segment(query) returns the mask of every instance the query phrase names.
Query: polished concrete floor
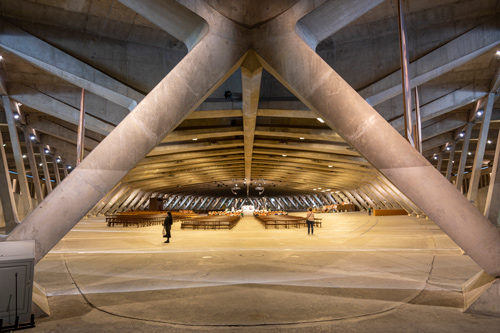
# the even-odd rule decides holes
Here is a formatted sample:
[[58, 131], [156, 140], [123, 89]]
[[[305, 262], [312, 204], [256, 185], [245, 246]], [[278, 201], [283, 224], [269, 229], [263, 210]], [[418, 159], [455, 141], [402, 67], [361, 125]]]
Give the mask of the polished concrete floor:
[[173, 226], [171, 243], [164, 245], [160, 226], [141, 228], [106, 227], [103, 218], [84, 219], [36, 266], [35, 280], [47, 290], [52, 313], [50, 317], [38, 319], [32, 332], [197, 332], [204, 331], [297, 332], [498, 332], [500, 325], [500, 318], [464, 314], [461, 285], [481, 269], [466, 255], [431, 221], [407, 216], [378, 217], [357, 213], [322, 214], [323, 228], [316, 228], [313, 236], [307, 236], [307, 229], [265, 229], [253, 217], [244, 217], [233, 230], [181, 230], [178, 222]]

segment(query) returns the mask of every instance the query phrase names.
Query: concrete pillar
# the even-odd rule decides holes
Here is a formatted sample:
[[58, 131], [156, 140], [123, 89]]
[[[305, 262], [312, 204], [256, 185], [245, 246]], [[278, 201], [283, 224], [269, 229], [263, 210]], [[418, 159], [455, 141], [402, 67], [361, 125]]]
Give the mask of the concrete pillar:
[[24, 163], [16, 125], [13, 116], [13, 111], [14, 107], [13, 103], [9, 97], [4, 95], [2, 98], [11, 141], [12, 149], [16, 166], [20, 188], [21, 197], [23, 209], [19, 214], [19, 218], [23, 219], [32, 209], [32, 204]]
[[59, 170], [59, 166], [57, 160], [57, 158], [54, 154], [52, 157], [53, 168], [55, 177], [56, 185], [56, 186], [60, 184], [61, 183], [61, 179]]
[[45, 151], [45, 147], [41, 144], [38, 144], [38, 147], [41, 160], [42, 168], [44, 176], [47, 193], [50, 194], [52, 190], [52, 184], [50, 174], [48, 167]]
[[106, 205], [115, 194], [120, 190], [121, 186], [121, 184], [119, 184], [116, 186], [109, 192], [90, 210], [89, 215], [98, 216], [100, 212]]
[[381, 189], [382, 189], [387, 192], [388, 195], [392, 197], [395, 202], [402, 208], [406, 210], [406, 211], [410, 213], [414, 213], [418, 215], [419, 213], [409, 204], [407, 199], [402, 197], [402, 196], [397, 194], [383, 179], [377, 179], [377, 183]]
[[121, 204], [117, 211], [118, 212], [122, 212], [127, 210], [128, 206], [130, 203], [137, 195], [140, 191], [139, 189], [134, 189], [130, 194], [124, 201], [123, 204]]
[[257, 114], [260, 95], [260, 91], [262, 72], [262, 66], [258, 61], [253, 51], [249, 52], [241, 66], [242, 86], [242, 111], [243, 117], [244, 139], [245, 169], [245, 179], [247, 180], [246, 187], [248, 196], [251, 182], [251, 172], [253, 149]]
[[141, 160], [168, 134], [184, 120], [190, 113], [240, 66], [249, 47], [248, 41], [244, 38], [246, 30], [225, 18], [203, 2], [196, 2], [196, 12], [207, 20], [211, 29], [199, 42], [137, 106], [71, 173], [63, 183], [59, 186], [45, 199], [43, 207], [37, 207], [23, 224], [17, 227], [9, 236], [9, 240], [36, 239], [36, 261], [38, 262], [79, 220]]
[[496, 147], [493, 165], [491, 172], [491, 176], [489, 185], [484, 214], [493, 225], [498, 226], [499, 222], [498, 220], [500, 212], [500, 165], [499, 161], [500, 155], [500, 130], [499, 130]]
[[472, 122], [468, 122], [467, 125], [466, 130], [464, 134], [464, 140], [463, 144], [462, 149], [456, 180], [456, 187], [460, 192], [464, 192], [462, 190], [463, 184], [463, 180], [465, 169], [467, 159], [470, 140], [473, 124]]
[[143, 203], [151, 196], [152, 192], [151, 191], [147, 191], [149, 192], [146, 192], [132, 208], [134, 210], [138, 210]]
[[407, 196], [416, 204], [474, 260], [491, 276], [500, 276], [500, 232], [421, 155], [376, 111], [301, 39], [294, 33], [295, 25], [307, 9], [307, 2], [301, 2], [266, 25], [260, 27], [254, 39], [253, 46], [261, 64], [303, 102], [307, 106], [318, 115]]
[[129, 188], [127, 185], [121, 184], [118, 188], [118, 190], [104, 206], [98, 213], [105, 215], [110, 211], [113, 206], [119, 199]]
[[369, 208], [369, 206], [365, 200], [358, 194], [356, 190], [350, 190], [350, 193], [357, 199], [359, 203], [361, 203], [366, 210], [370, 209]]
[[2, 189], [0, 192], [0, 198], [2, 206], [3, 214], [5, 223], [6, 233], [8, 233], [16, 227], [18, 222], [18, 218], [16, 204], [14, 197], [13, 192], [12, 184], [8, 168], [7, 160], [2, 137], [1, 126], [0, 129], [0, 188]]
[[442, 167], [443, 157], [443, 153], [441, 150], [438, 155], [438, 160], [436, 168], [441, 174]]
[[22, 126], [23, 131], [27, 153], [27, 157], [28, 157], [35, 190], [36, 197], [39, 204], [43, 199], [43, 194], [40, 181], [39, 175], [38, 168], [34, 154], [34, 148], [33, 150], [32, 140], [30, 139], [30, 135], [29, 130], [27, 126]]
[[453, 168], [454, 157], [455, 153], [456, 146], [456, 142], [457, 141], [453, 140], [450, 148], [449, 155], [449, 159], [446, 173], [446, 177], [449, 181], [450, 180]]
[[495, 96], [495, 93], [489, 93], [487, 103], [483, 116], [483, 120], [482, 122], [474, 159], [474, 161], [467, 198], [472, 204], [475, 204], [475, 200], [476, 198], [480, 180], [485, 149], [487, 141], [489, 128]]
[[344, 190], [343, 192], [352, 203], [354, 204], [361, 210], [367, 207], [362, 206], [354, 197], [349, 191]]

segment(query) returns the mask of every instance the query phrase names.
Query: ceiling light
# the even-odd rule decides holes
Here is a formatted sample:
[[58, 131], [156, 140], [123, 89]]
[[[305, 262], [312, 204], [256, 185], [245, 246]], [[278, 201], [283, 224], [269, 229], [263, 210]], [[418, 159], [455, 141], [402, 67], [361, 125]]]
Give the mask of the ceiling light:
[[4, 147], [7, 145], [4, 143], [3, 146]]
[[281, 156], [286, 157], [288, 156], [284, 154]]
[[451, 148], [452, 147], [448, 146], [446, 148], [447, 151], [451, 150]]
[[476, 113], [476, 114], [478, 117], [482, 116], [483, 112], [483, 110], [478, 110]]
[[488, 140], [487, 143], [490, 144], [493, 142], [490, 140]]
[[334, 167], [332, 165], [328, 165], [329, 169], [330, 168]]
[[331, 189], [326, 189], [326, 191], [331, 191]]
[[468, 155], [472, 155], [472, 153], [470, 152], [468, 152]]
[[[500, 57], [500, 50], [497, 50], [495, 54], [497, 57]], [[1, 60], [1, 55], [0, 58]]]
[[[22, 158], [26, 158], [28, 156], [24, 154], [23, 156], [22, 154]], [[4, 145], [5, 147], [5, 144]]]
[[61, 161], [60, 157], [59, 159], [58, 157], [56, 160], [57, 163], [60, 163]]
[[45, 151], [44, 149], [45, 154], [49, 154], [50, 152], [50, 150], [46, 148]]
[[196, 138], [191, 139], [194, 141], [195, 141], [199, 140]]
[[433, 157], [435, 161], [436, 160], [438, 159], [438, 156], [435, 156]]
[[321, 189], [323, 188], [319, 188], [317, 189]]
[[67, 169], [71, 169], [72, 168], [70, 164], [69, 166], [68, 164]]
[[462, 137], [464, 137], [465, 133], [464, 135], [464, 132], [460, 132], [459, 136]]
[[321, 118], [317, 118], [317, 119], [319, 122], [324, 123], [325, 121]]
[[14, 113], [13, 118], [17, 120], [17, 119], [21, 118], [20, 117], [18, 113]]
[[314, 188], [313, 191], [316, 191], [318, 189]]
[[30, 140], [34, 141], [36, 138], [36, 136], [34, 135], [30, 135]]
[[0, 61], [3, 60], [3, 56], [0, 55]]
[[301, 140], [302, 140], [306, 139], [303, 137], [298, 138]]
[[40, 168], [42, 166], [44, 165], [41, 163], [39, 163]]

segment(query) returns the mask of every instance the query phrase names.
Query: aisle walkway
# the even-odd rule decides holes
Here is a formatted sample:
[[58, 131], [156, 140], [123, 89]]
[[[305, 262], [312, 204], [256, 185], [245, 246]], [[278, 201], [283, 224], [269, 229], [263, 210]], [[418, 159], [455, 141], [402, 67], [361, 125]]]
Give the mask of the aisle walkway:
[[379, 218], [360, 213], [322, 214], [324, 228], [316, 228], [314, 236], [307, 236], [307, 229], [266, 229], [254, 218], [244, 217], [233, 230], [181, 230], [178, 222], [173, 226], [171, 243], [164, 245], [160, 226], [141, 228], [106, 227], [102, 219], [82, 220], [36, 268], [36, 280], [49, 292], [52, 316], [39, 320], [33, 332], [139, 332], [230, 331], [239, 330], [257, 332], [270, 330], [287, 332], [322, 331], [338, 331], [383, 332], [389, 331], [422, 332], [446, 332], [495, 331], [500, 323], [500, 319], [462, 314], [461, 285], [481, 269], [430, 221], [405, 216]]

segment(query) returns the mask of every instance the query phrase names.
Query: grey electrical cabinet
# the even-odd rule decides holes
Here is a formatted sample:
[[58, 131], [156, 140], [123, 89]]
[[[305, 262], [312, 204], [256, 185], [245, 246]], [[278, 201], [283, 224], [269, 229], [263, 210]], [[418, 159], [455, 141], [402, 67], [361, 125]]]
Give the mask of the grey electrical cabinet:
[[4, 326], [12, 326], [32, 320], [31, 315], [34, 268], [34, 262], [35, 240], [31, 241], [8, 241], [0, 242], [0, 318]]

